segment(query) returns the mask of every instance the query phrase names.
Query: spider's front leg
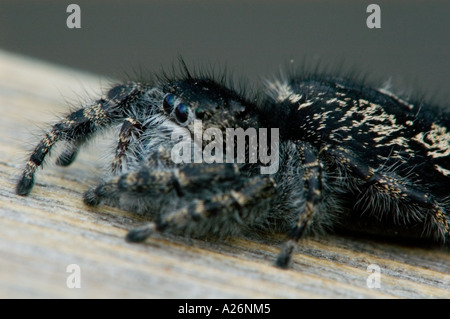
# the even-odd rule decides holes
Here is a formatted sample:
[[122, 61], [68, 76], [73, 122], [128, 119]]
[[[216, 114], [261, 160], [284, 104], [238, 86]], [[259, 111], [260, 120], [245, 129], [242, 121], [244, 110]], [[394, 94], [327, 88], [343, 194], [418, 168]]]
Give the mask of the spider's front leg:
[[60, 141], [66, 141], [70, 145], [57, 160], [57, 164], [64, 166], [69, 165], [75, 158], [80, 146], [97, 132], [123, 118], [124, 110], [132, 100], [136, 99], [138, 95], [143, 91], [138, 83], [129, 83], [131, 84], [117, 86], [110, 90], [106, 98], [98, 100], [92, 105], [78, 109], [53, 126], [35, 148], [31, 154], [16, 188], [17, 195], [28, 195], [34, 184], [34, 176], [37, 168], [42, 166], [45, 159], [55, 144]]

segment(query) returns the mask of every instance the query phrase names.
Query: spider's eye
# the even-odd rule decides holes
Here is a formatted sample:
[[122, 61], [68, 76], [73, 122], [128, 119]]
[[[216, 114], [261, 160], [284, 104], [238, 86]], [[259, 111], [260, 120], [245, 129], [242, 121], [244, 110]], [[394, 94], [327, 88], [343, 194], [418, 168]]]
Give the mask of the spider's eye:
[[177, 120], [181, 123], [183, 123], [187, 121], [188, 117], [188, 108], [184, 103], [180, 103], [176, 108], [175, 111], [175, 115]]
[[165, 112], [170, 113], [173, 107], [175, 100], [175, 99], [174, 95], [170, 94], [167, 94], [164, 98], [163, 103], [163, 107], [165, 111]]
[[202, 108], [200, 107], [195, 110], [195, 114], [198, 119], [202, 119], [203, 118], [205, 114], [205, 110]]

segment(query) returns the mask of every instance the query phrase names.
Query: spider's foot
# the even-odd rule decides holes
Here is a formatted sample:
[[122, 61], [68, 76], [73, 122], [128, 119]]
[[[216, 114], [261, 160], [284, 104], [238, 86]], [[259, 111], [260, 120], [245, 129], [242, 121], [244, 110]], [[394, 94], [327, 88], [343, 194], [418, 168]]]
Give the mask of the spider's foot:
[[34, 178], [33, 176], [29, 176], [25, 174], [24, 174], [17, 184], [16, 189], [16, 193], [21, 196], [25, 196], [28, 195], [33, 187], [34, 183]]
[[83, 198], [84, 203], [89, 206], [96, 206], [100, 204], [100, 197], [97, 195], [95, 187], [85, 192]]
[[292, 258], [293, 252], [296, 246], [296, 241], [289, 239], [284, 245], [276, 260], [275, 265], [279, 268], [284, 269], [289, 269], [292, 263]]
[[156, 228], [156, 224], [154, 223], [150, 223], [146, 225], [129, 231], [127, 235], [126, 236], [126, 241], [129, 242], [142, 242], [150, 236], [157, 230]]

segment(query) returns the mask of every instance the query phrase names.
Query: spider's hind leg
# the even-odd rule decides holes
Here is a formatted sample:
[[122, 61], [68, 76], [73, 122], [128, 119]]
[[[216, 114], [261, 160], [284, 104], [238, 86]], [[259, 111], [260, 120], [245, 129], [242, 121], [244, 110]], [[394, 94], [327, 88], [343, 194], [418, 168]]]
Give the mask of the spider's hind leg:
[[[450, 237], [450, 221], [447, 214], [446, 205], [414, 183], [391, 172], [383, 170], [374, 170], [367, 165], [363, 164], [353, 155], [341, 147], [326, 149], [324, 153], [334, 158], [335, 161], [340, 163], [362, 182], [358, 189], [359, 194], [355, 202], [363, 211], [369, 211], [376, 221], [381, 219], [383, 215], [387, 215], [393, 223], [400, 226], [394, 233], [395, 236], [400, 236], [399, 231], [405, 232], [420, 227], [419, 233], [405, 234], [406, 236], [423, 237], [433, 237], [437, 240], [444, 241]], [[380, 208], [379, 203], [381, 202], [385, 203]], [[379, 229], [385, 233], [386, 229]]]

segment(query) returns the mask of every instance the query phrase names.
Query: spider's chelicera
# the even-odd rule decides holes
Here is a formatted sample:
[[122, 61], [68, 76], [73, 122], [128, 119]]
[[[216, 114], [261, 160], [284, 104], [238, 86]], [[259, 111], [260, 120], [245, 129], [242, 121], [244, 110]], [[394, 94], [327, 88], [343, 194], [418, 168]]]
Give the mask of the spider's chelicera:
[[[56, 143], [65, 142], [66, 148], [56, 161], [58, 165], [67, 166], [75, 159], [79, 149], [85, 142], [105, 128], [120, 125], [118, 141], [111, 167], [103, 181], [85, 193], [84, 202], [90, 206], [106, 203], [149, 216], [149, 223], [128, 233], [127, 240], [134, 242], [143, 241], [156, 231], [187, 233], [197, 237], [207, 235], [231, 236], [265, 230], [285, 232], [288, 238], [276, 260], [276, 265], [285, 268], [289, 266], [297, 241], [306, 234], [341, 228], [398, 238], [418, 239], [423, 238], [444, 242], [450, 238], [450, 116], [441, 109], [420, 101], [407, 101], [385, 90], [372, 88], [348, 80], [320, 75], [292, 76], [282, 81], [270, 81], [258, 98], [249, 97], [227, 87], [224, 83], [205, 76], [193, 76], [186, 70], [183, 76], [156, 81], [152, 83], [130, 82], [114, 86], [104, 97], [71, 113], [50, 128], [31, 154], [16, 189], [18, 195], [28, 195], [33, 187], [35, 173]], [[239, 129], [242, 134], [227, 135], [230, 129]]]

